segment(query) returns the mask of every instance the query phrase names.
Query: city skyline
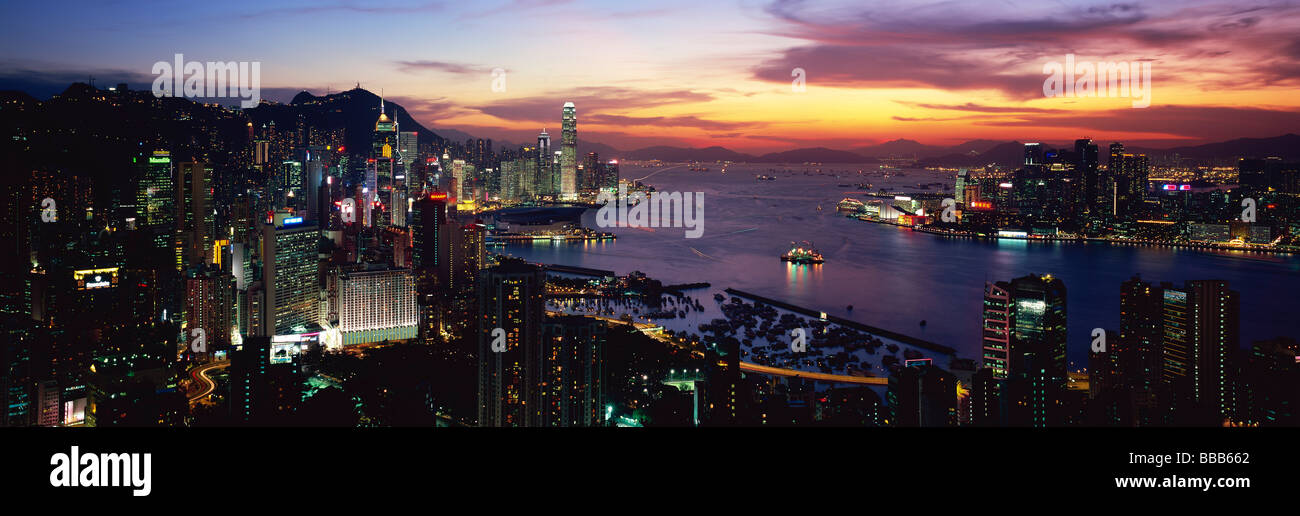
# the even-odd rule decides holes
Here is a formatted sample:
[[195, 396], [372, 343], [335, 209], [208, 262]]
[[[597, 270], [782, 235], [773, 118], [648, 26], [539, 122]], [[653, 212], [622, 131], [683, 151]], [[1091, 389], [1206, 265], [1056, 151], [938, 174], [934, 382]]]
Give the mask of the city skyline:
[[[199, 61], [261, 61], [264, 98], [284, 103], [304, 89], [318, 95], [350, 89], [358, 83], [404, 105], [426, 128], [460, 130], [478, 137], [529, 143], [542, 127], [556, 128], [555, 112], [564, 100], [578, 104], [585, 139], [627, 150], [654, 145], [717, 146], [754, 153], [820, 146], [848, 150], [900, 138], [947, 146], [971, 139], [1068, 141], [1082, 135], [1155, 148], [1285, 134], [1300, 124], [1299, 102], [1288, 95], [1297, 80], [1297, 7], [1283, 2], [1242, 9], [1226, 2], [1116, 4], [1093, 1], [1067, 6], [972, 5], [908, 2], [871, 8], [798, 2], [690, 4], [693, 16], [679, 16], [688, 4], [672, 3], [640, 8], [593, 2], [543, 1], [466, 6], [438, 3], [292, 5], [272, 8], [239, 3], [126, 12], [109, 6], [87, 5], [58, 17], [65, 31], [40, 31], [40, 24], [15, 24], [3, 37], [8, 51], [0, 57], [0, 88], [24, 90], [43, 98], [91, 76], [105, 84], [123, 82], [144, 90], [152, 80], [151, 65], [178, 53]], [[1153, 85], [1151, 107], [1133, 110], [1127, 98], [1046, 98], [1042, 93], [1044, 62], [1065, 60], [1070, 53], [1085, 61], [1151, 62]], [[7, 20], [49, 19], [48, 6], [12, 5]], [[792, 92], [792, 69], [806, 71], [806, 91]], [[493, 91], [493, 70], [505, 70], [504, 91]], [[433, 19], [444, 32], [411, 30]], [[161, 39], [179, 43], [161, 53], [153, 42]]]

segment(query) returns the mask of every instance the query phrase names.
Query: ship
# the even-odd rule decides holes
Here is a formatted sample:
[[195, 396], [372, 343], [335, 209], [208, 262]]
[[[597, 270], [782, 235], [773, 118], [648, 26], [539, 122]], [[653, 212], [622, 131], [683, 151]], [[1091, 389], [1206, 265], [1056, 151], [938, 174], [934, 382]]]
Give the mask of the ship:
[[792, 242], [790, 251], [780, 256], [781, 260], [797, 264], [821, 264], [825, 261], [821, 254], [808, 241], [798, 244]]

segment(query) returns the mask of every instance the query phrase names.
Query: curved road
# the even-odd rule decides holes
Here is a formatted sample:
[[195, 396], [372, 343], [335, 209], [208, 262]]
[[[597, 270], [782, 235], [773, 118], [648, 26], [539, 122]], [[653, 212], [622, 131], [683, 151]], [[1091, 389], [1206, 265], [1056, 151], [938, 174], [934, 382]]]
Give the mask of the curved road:
[[212, 393], [215, 389], [215, 383], [206, 375], [211, 371], [229, 366], [229, 361], [212, 362], [190, 370], [190, 377], [201, 386], [198, 392], [189, 397], [189, 403], [194, 404]]
[[747, 362], [740, 362], [740, 369], [746, 371], [769, 375], [806, 378], [815, 380], [870, 385], [888, 385], [888, 378], [881, 377], [840, 375], [812, 372], [766, 366]]

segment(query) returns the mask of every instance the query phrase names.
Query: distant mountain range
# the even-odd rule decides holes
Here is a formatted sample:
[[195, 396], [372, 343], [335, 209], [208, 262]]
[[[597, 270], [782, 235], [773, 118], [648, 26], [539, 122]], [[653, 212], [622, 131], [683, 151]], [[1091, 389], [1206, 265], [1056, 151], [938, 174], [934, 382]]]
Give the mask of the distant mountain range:
[[[655, 146], [628, 151], [620, 151], [608, 146], [587, 142], [588, 149], [598, 150], [602, 157], [636, 160], [659, 160], [673, 162], [704, 162], [727, 161], [757, 163], [877, 163], [884, 159], [912, 159], [920, 166], [976, 167], [991, 164], [1014, 168], [1023, 162], [1023, 143], [1016, 141], [973, 140], [952, 146], [935, 146], [904, 139], [900, 139], [880, 144], [848, 150], [839, 150], [822, 147], [804, 148], [755, 156], [716, 146], [702, 148]], [[1300, 161], [1300, 135], [1287, 134], [1269, 138], [1244, 138], [1221, 142], [1162, 149], [1127, 146], [1126, 152], [1146, 154], [1154, 158], [1178, 157], [1199, 160], [1231, 160], [1242, 157], [1263, 157], [1276, 156], [1289, 161]], [[1107, 162], [1109, 141], [1098, 141], [1101, 162]], [[1044, 143], [1048, 148], [1073, 150], [1073, 142]], [[580, 139], [580, 152], [588, 152], [581, 148], [584, 144]]]
[[[632, 150], [620, 150], [602, 143], [579, 138], [578, 153], [598, 152], [603, 159], [615, 159], [712, 162], [721, 161], [764, 163], [876, 163], [886, 159], [914, 160], [918, 165], [975, 167], [990, 164], [1014, 167], [1023, 162], [1023, 144], [1016, 141], [972, 140], [951, 146], [929, 145], [905, 138], [847, 150], [818, 147], [797, 149], [754, 156], [718, 146], [700, 148], [655, 146]], [[155, 141], [172, 150], [201, 155], [214, 151], [196, 146], [198, 126], [190, 127], [168, 112], [186, 112], [186, 120], [201, 120], [215, 116], [226, 118], [222, 122], [236, 128], [239, 116], [221, 115], [185, 98], [154, 99], [147, 91], [118, 92], [141, 101], [117, 108], [77, 101], [108, 93], [78, 82], [45, 102], [16, 91], [0, 92], [0, 97], [23, 109], [4, 112], [15, 127], [46, 127], [59, 130], [68, 125], [79, 126], [83, 134], [109, 134], [126, 119], [168, 120], [162, 125], [132, 136], [137, 141]], [[356, 149], [368, 149], [373, 125], [379, 114], [380, 97], [360, 88], [319, 97], [303, 90], [289, 104], [265, 103], [241, 113], [256, 125], [273, 123], [287, 131], [297, 128], [299, 123], [317, 129], [345, 129], [347, 146]], [[1249, 138], [1164, 149], [1129, 146], [1126, 150], [1156, 157], [1179, 157], [1200, 160], [1226, 161], [1240, 157], [1280, 157], [1290, 161], [1300, 160], [1300, 136], [1293, 133], [1269, 138]], [[450, 128], [431, 130], [412, 118], [399, 103], [384, 100], [384, 111], [399, 122], [402, 130], [419, 132], [420, 141], [440, 143], [447, 141], [461, 143], [474, 137], [468, 133]], [[515, 143], [497, 140], [493, 146], [495, 150], [517, 147]], [[1107, 158], [1108, 141], [1098, 141], [1103, 164]], [[1072, 142], [1045, 145], [1055, 148], [1072, 149]], [[238, 139], [239, 134], [231, 131], [222, 138]], [[552, 139], [553, 149], [558, 150], [558, 135]]]

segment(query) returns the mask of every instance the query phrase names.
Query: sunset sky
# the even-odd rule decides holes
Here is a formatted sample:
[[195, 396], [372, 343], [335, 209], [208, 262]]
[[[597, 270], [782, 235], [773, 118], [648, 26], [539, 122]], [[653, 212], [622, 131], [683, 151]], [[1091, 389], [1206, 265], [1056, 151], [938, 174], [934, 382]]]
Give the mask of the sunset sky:
[[[531, 141], [543, 126], [558, 134], [561, 104], [572, 100], [578, 107], [580, 137], [626, 150], [651, 145], [722, 146], [750, 153], [816, 146], [849, 149], [903, 137], [930, 144], [953, 144], [972, 139], [1067, 141], [1082, 136], [1153, 146], [1169, 146], [1300, 131], [1300, 6], [1293, 2], [1189, 1], [1150, 2], [1013, 0], [977, 2], [851, 1], [610, 1], [525, 0], [498, 2], [326, 2], [7, 2], [0, 10], [0, 89], [22, 89], [42, 98], [92, 74], [101, 86], [122, 81], [147, 89], [153, 63], [182, 52], [189, 61], [261, 61], [263, 97], [284, 102], [302, 88], [317, 94], [363, 86], [401, 104], [425, 125], [520, 143]], [[1133, 109], [1129, 98], [1045, 98], [1043, 64], [1063, 61], [1069, 52], [1080, 61], [1151, 61], [1154, 85], [1149, 109]], [[505, 92], [491, 91], [493, 68], [507, 70]], [[792, 92], [792, 69], [806, 70], [806, 92]]]

